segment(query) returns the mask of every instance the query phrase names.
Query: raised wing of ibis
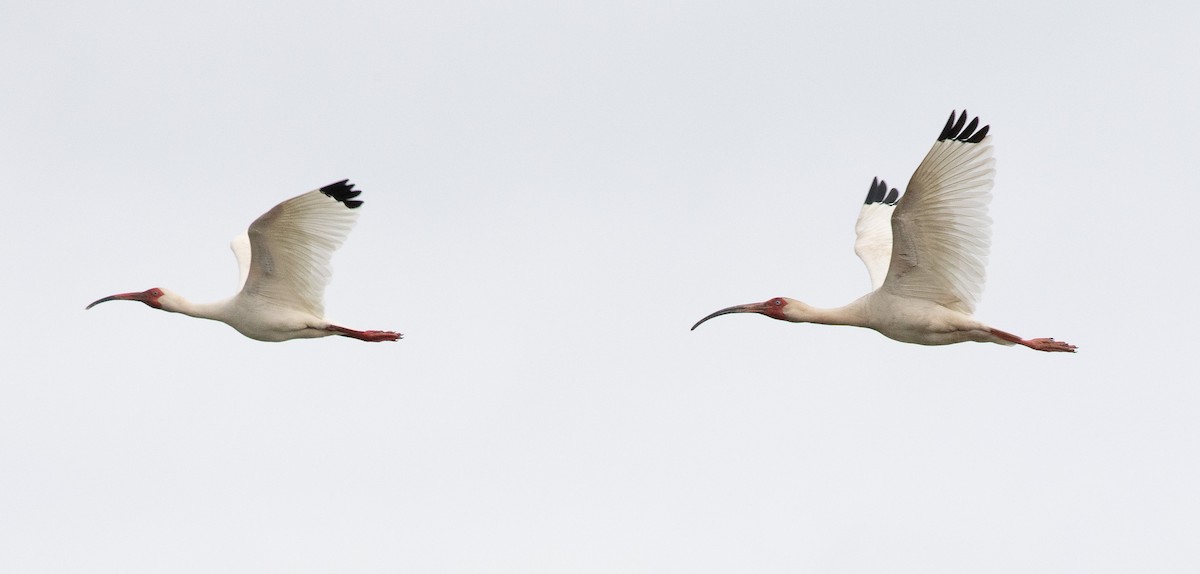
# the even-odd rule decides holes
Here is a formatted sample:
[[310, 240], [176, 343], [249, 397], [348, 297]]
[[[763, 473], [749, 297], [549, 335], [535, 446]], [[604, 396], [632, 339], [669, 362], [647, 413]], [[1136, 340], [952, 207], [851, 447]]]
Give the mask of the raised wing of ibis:
[[121, 300], [140, 301], [153, 308], [226, 323], [249, 338], [271, 342], [338, 335], [373, 342], [399, 340], [403, 335], [390, 331], [358, 331], [330, 323], [324, 317], [323, 294], [331, 276], [330, 260], [334, 251], [340, 247], [355, 223], [362, 201], [354, 199], [362, 193], [345, 179], [282, 202], [255, 220], [246, 233], [235, 239], [231, 246], [239, 265], [239, 292], [230, 298], [212, 303], [194, 303], [171, 291], [157, 287], [141, 292], [116, 294], [92, 302], [87, 309], [106, 301]]
[[989, 253], [991, 220], [988, 213], [995, 170], [989, 126], [980, 127], [977, 116], [968, 123], [965, 109], [960, 116], [953, 111], [934, 145], [914, 173], [903, 196], [879, 179], [873, 181], [857, 221], [855, 250], [868, 269], [873, 291], [845, 306], [832, 309], [817, 308], [787, 297], [776, 297], [765, 302], [733, 306], [715, 312], [698, 321], [692, 329], [717, 316], [734, 313], [757, 313], [789, 322], [867, 327], [897, 341], [927, 345], [942, 345], [970, 341], [1022, 346], [1045, 352], [1075, 352], [1076, 346], [1049, 338], [1026, 339], [989, 326], [971, 317], [984, 287], [986, 259]]

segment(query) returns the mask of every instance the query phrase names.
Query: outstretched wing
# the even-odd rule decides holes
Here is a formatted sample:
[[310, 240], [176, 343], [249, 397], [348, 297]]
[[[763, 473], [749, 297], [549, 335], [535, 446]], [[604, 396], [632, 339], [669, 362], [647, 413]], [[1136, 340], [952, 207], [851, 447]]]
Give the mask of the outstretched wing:
[[[344, 241], [357, 219], [357, 209], [363, 201], [354, 200], [361, 192], [344, 180], [282, 202], [254, 221], [247, 232], [251, 249], [250, 260], [241, 296], [256, 297], [275, 305], [309, 312], [318, 317], [323, 317], [323, 292], [331, 276], [330, 260], [333, 253]], [[239, 264], [245, 269], [244, 260], [239, 255]], [[233, 250], [238, 254], [237, 239]]]
[[968, 113], [964, 111], [958, 118], [953, 111], [938, 140], [914, 173], [892, 216], [893, 247], [887, 276], [882, 288], [893, 294], [932, 301], [954, 310], [971, 314], [980, 298], [984, 284], [986, 259], [989, 253], [991, 220], [988, 213], [994, 174], [991, 138], [987, 136], [989, 125], [977, 130], [980, 121], [976, 117], [964, 127]]
[[868, 193], [864, 204], [860, 211], [855, 227], [857, 236], [854, 248], [856, 253], [866, 266], [871, 280], [872, 290], [878, 289], [883, 283], [886, 277], [892, 252], [892, 235], [891, 218], [899, 196], [898, 191], [894, 188], [889, 190], [886, 182], [875, 178]]

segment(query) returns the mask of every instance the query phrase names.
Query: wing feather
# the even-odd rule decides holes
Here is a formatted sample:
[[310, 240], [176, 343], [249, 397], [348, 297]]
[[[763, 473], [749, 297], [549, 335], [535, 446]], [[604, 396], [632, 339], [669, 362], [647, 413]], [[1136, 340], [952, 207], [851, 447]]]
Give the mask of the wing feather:
[[856, 232], [855, 252], [867, 268], [873, 290], [878, 289], [883, 283], [886, 277], [892, 250], [892, 236], [891, 219], [898, 197], [898, 191], [892, 187], [889, 193], [887, 183], [876, 178], [873, 182], [858, 217], [855, 228]]
[[966, 110], [956, 122], [953, 111], [942, 134], [914, 173], [892, 216], [893, 247], [887, 276], [882, 288], [896, 295], [926, 299], [967, 314], [972, 314], [981, 296], [986, 276], [985, 265], [990, 249], [991, 220], [988, 211], [995, 172], [991, 138], [986, 135], [988, 125], [976, 132], [977, 118], [964, 128]]
[[239, 269], [239, 276], [237, 288], [239, 291], [243, 289], [249, 273], [252, 256], [252, 249], [248, 233], [243, 233], [231, 242], [230, 246], [238, 263]]
[[344, 180], [282, 202], [254, 221], [247, 232], [251, 249], [250, 263], [241, 295], [260, 298], [274, 305], [306, 311], [317, 317], [323, 317], [323, 292], [332, 274], [330, 263], [333, 252], [341, 246], [357, 220], [357, 207], [363, 202], [351, 199], [360, 193]]

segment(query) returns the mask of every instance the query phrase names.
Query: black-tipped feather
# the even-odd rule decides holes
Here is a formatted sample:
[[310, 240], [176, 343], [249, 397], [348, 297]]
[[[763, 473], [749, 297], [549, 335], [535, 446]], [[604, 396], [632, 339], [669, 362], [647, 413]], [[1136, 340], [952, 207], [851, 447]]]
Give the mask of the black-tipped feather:
[[990, 126], [986, 125], [972, 136], [967, 139], [963, 140], [968, 143], [980, 143], [984, 138], [987, 134]]
[[876, 203], [882, 203], [890, 205], [894, 205], [898, 202], [899, 192], [894, 187], [889, 191], [886, 182], [877, 178], [874, 178], [864, 203], [868, 205]]
[[[977, 116], [968, 123], [967, 127], [963, 130], [962, 134], [970, 134], [974, 132], [980, 122]], [[965, 110], [963, 116], [965, 119]]]
[[954, 124], [955, 120], [955, 111], [952, 111], [941, 133], [938, 138], [938, 141], [943, 141], [950, 135], [951, 129]]
[[865, 200], [864, 204], [872, 204], [881, 201], [885, 195], [886, 191], [885, 185], [881, 185], [877, 177], [874, 178]]
[[349, 184], [347, 179], [319, 188], [325, 195], [345, 204], [347, 208], [353, 209], [362, 205], [364, 201], [352, 199], [363, 193], [361, 191], [353, 189], [354, 184]]
[[962, 130], [966, 120], [967, 115], [967, 111], [965, 110], [959, 117], [957, 121], [951, 129], [951, 131], [948, 135], [949, 139], [957, 139]]
[[966, 143], [980, 143], [986, 135], [990, 126], [986, 125], [977, 132], [975, 130], [979, 123], [978, 117], [973, 118], [970, 123], [965, 125], [968, 111], [964, 110], [961, 115], [958, 115], [956, 121], [956, 112], [952, 111], [949, 118], [937, 141], [943, 141], [949, 139], [955, 141], [960, 141]]

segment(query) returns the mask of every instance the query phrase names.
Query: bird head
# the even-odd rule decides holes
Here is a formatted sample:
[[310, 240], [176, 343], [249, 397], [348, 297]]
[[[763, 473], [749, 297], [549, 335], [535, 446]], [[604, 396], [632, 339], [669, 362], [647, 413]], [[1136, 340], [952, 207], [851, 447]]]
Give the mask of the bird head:
[[764, 302], [732, 306], [715, 312], [698, 321], [692, 328], [693, 330], [703, 323], [717, 316], [734, 313], [758, 313], [775, 319], [800, 323], [803, 319], [793, 312], [803, 307], [803, 304], [796, 300], [784, 297], [776, 297]]
[[121, 293], [102, 298], [89, 304], [85, 309], [89, 309], [98, 304], [109, 301], [118, 300], [140, 301], [153, 308], [159, 309], [163, 309], [163, 304], [162, 299], [169, 296], [167, 291], [161, 288], [155, 287], [142, 292]]

